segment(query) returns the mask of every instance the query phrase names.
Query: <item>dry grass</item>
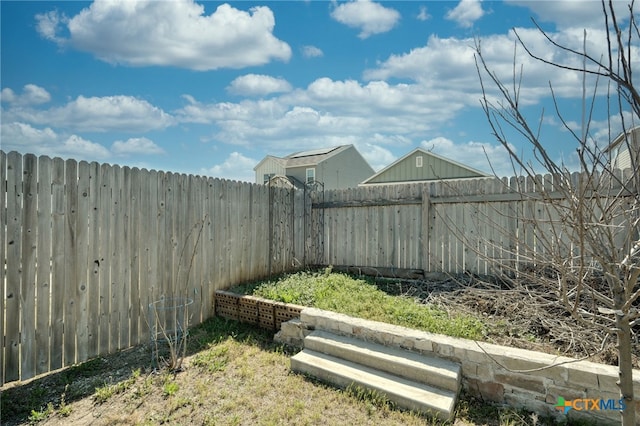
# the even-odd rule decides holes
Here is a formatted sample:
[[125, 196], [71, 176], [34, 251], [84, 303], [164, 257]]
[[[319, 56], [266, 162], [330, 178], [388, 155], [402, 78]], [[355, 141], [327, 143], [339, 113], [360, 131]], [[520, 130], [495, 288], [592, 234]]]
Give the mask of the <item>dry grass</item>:
[[[381, 396], [355, 389], [337, 390], [307, 377], [290, 373], [288, 349], [273, 343], [271, 333], [221, 318], [213, 318], [192, 329], [184, 371], [174, 374], [151, 370], [150, 347], [142, 346], [107, 357], [102, 357], [63, 371], [45, 376], [24, 384], [5, 386], [2, 395], [2, 425], [30, 424], [53, 425], [146, 425], [169, 424], [223, 425], [274, 425], [278, 424], [305, 425], [414, 425], [439, 424], [432, 419], [413, 413], [396, 410]], [[528, 415], [463, 400], [459, 405], [456, 425], [515, 425], [534, 424]]]
[[292, 374], [289, 369], [289, 354], [286, 349], [272, 343], [272, 334], [230, 321], [214, 317], [191, 332], [190, 354], [186, 359], [184, 370], [176, 374], [150, 371], [150, 348], [141, 347], [97, 360], [69, 371], [49, 375], [20, 386], [13, 386], [2, 393], [3, 425], [38, 423], [44, 425], [112, 425], [199, 424], [203, 425], [342, 424], [424, 424], [425, 419], [410, 413], [397, 412], [384, 402], [363, 399], [353, 392], [338, 391], [300, 375]]

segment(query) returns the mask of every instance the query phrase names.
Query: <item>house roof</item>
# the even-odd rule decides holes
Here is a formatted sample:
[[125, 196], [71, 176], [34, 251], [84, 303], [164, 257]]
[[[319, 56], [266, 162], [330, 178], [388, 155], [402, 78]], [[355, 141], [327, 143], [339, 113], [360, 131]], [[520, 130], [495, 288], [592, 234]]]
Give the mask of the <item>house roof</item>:
[[286, 161], [283, 158], [277, 157], [271, 155], [267, 155], [255, 166], [253, 170], [257, 170], [261, 165], [267, 161], [274, 161], [278, 163], [283, 167], [287, 166], [286, 165]]
[[297, 152], [284, 157], [286, 161], [286, 167], [289, 168], [293, 167], [312, 166], [316, 165], [340, 153], [353, 146], [354, 145], [343, 145], [341, 146], [319, 149]]
[[293, 153], [283, 157], [277, 157], [270, 155], [268, 155], [253, 168], [255, 170], [266, 161], [269, 160], [276, 161], [286, 168], [310, 166], [314, 166], [354, 146], [352, 145], [342, 145], [339, 146], [303, 151]]
[[[392, 163], [379, 171], [375, 174], [362, 182], [364, 184], [375, 182], [378, 177], [383, 175], [393, 168], [404, 162], [408, 158], [418, 152], [428, 157], [430, 157], [434, 160], [441, 161], [462, 169], [475, 175], [474, 177], [489, 177], [491, 175], [457, 162], [421, 148], [416, 148], [407, 154]], [[385, 182], [389, 184], [393, 182]]]

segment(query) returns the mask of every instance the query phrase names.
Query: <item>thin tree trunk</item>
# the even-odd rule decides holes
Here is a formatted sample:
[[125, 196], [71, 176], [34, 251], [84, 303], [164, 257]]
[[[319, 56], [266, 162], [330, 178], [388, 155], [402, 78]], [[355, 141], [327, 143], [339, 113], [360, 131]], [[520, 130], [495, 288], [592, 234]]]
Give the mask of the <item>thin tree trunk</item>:
[[618, 348], [619, 382], [620, 394], [625, 406], [621, 414], [622, 426], [632, 426], [636, 425], [635, 418], [634, 393], [633, 382], [632, 346], [631, 333], [631, 327], [627, 315], [616, 315], [616, 321], [618, 344]]

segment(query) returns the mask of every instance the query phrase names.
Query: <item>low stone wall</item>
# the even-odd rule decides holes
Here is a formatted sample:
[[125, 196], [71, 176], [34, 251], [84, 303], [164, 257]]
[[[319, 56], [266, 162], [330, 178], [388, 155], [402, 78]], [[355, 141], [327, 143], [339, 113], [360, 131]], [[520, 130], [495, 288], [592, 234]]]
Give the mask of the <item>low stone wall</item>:
[[[574, 403], [575, 408], [568, 411], [568, 418], [588, 418], [599, 424], [620, 424], [619, 395], [616, 383], [618, 378], [617, 367], [525, 350], [445, 336], [357, 318], [313, 308], [303, 308], [299, 318], [281, 324], [281, 330], [276, 336], [277, 340], [295, 346], [301, 347], [305, 335], [316, 329], [352, 336], [389, 346], [399, 347], [444, 358], [462, 364], [463, 387], [468, 394], [494, 403], [524, 408], [542, 415], [563, 419], [566, 415], [556, 407], [560, 398]], [[634, 375], [636, 402], [636, 412], [640, 412], [640, 371], [636, 370]], [[593, 402], [580, 400], [599, 400], [603, 400], [605, 405], [596, 410]], [[638, 424], [640, 424], [640, 414], [637, 414]]]

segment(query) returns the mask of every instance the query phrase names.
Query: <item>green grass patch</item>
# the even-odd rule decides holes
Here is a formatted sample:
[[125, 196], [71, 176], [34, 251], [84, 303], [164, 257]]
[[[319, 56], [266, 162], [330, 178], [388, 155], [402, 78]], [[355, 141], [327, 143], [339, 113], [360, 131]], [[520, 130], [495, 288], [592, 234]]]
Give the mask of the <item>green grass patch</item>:
[[481, 339], [486, 333], [484, 324], [475, 317], [468, 315], [451, 315], [436, 306], [420, 303], [414, 299], [406, 297], [392, 296], [379, 289], [371, 280], [353, 277], [345, 274], [333, 273], [328, 269], [323, 272], [300, 272], [283, 277], [276, 281], [269, 281], [232, 289], [240, 292], [282, 302], [298, 304], [341, 313], [361, 318], [384, 322], [440, 334], [471, 339]]
[[203, 351], [195, 355], [192, 361], [192, 365], [199, 367], [211, 373], [224, 370], [229, 361], [229, 345], [213, 345], [208, 349]]

